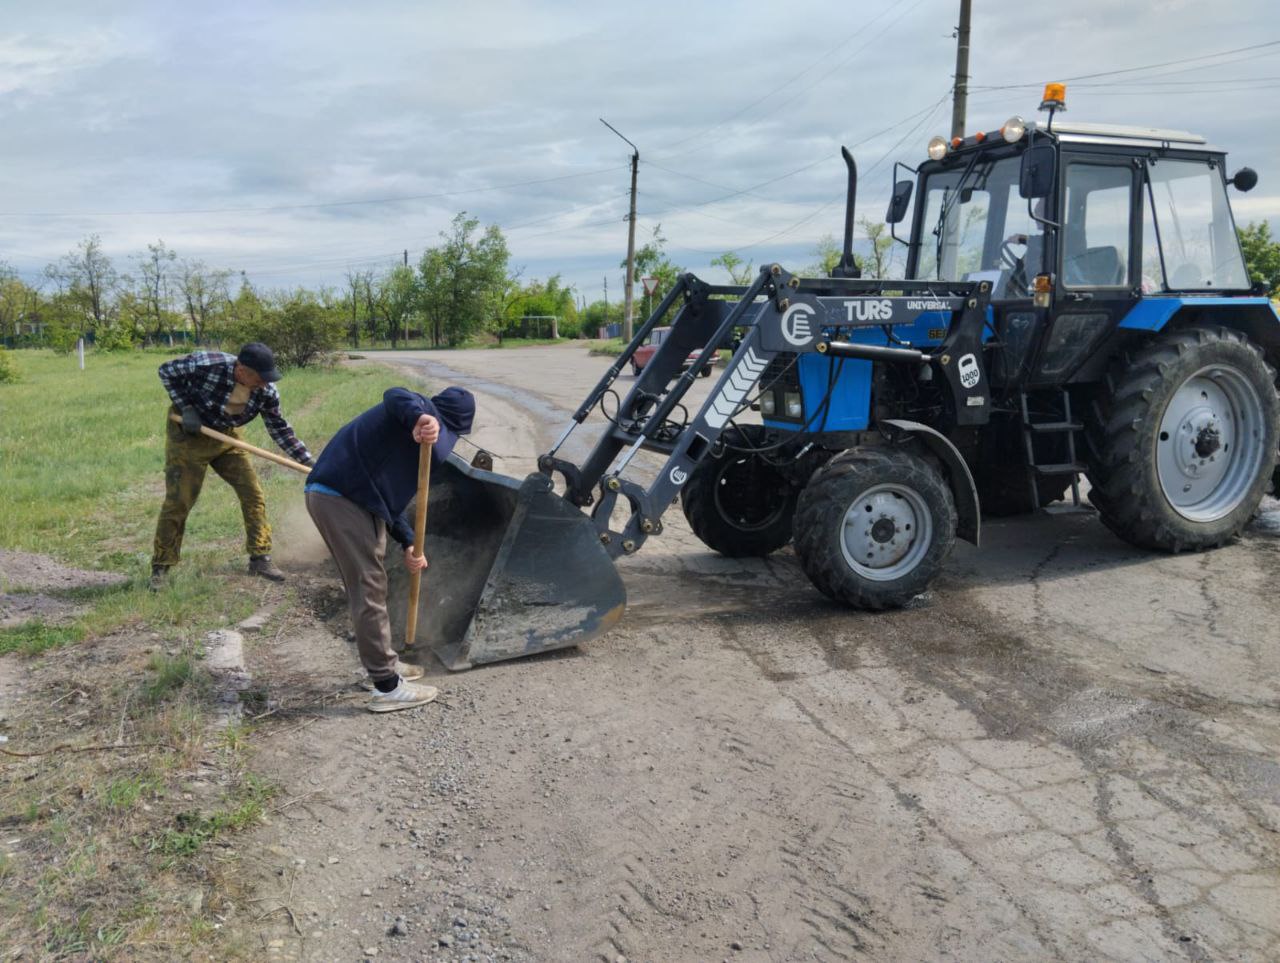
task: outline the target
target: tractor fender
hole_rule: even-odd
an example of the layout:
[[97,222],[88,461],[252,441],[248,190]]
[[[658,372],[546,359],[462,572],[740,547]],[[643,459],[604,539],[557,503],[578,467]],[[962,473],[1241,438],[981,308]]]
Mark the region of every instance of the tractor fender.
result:
[[1272,365],[1280,364],[1280,318],[1274,304],[1266,297],[1161,297],[1142,299],[1127,313],[1118,326],[1119,330],[1154,333],[1174,328],[1200,324],[1219,325],[1240,331],[1261,347]]
[[946,469],[957,510],[957,536],[978,546],[980,534],[980,509],[976,486],[968,466],[960,452],[948,438],[933,428],[918,422],[900,419],[884,419],[877,424],[890,427],[895,435],[916,437],[935,455],[941,460]]

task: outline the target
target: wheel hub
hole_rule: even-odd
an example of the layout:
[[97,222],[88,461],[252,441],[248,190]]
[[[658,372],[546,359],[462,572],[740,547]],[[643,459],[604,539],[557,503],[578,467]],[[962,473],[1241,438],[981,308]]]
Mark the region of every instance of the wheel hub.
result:
[[931,541],[932,526],[926,504],[917,492],[903,485],[884,484],[870,488],[857,498],[846,512],[843,519],[842,546],[846,561],[862,576],[880,581],[888,581],[901,577],[914,569],[928,551]]
[[1256,472],[1262,428],[1260,403],[1252,385],[1242,373],[1233,367],[1216,365],[1204,368],[1187,379],[1173,394],[1163,414],[1156,444],[1156,466],[1163,493],[1173,509],[1189,520],[1201,522],[1217,520],[1235,509],[1248,494]]
[[1195,453],[1202,458],[1208,458],[1221,448],[1221,433],[1216,422],[1202,427],[1197,434],[1195,444]]
[[870,529],[870,533],[871,537],[875,542],[883,544],[892,540],[897,531],[895,526],[893,520],[887,517],[882,517],[877,519]]

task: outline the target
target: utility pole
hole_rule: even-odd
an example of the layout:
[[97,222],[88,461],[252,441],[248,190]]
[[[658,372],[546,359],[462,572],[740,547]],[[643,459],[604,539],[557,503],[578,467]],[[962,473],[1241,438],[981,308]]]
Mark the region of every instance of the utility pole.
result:
[[408,252],[406,248],[403,253],[403,263],[406,268],[408,265]]
[[638,148],[615,128],[602,118],[602,123],[632,147],[631,171],[630,206],[628,221],[629,226],[624,299],[623,341],[629,343],[632,338],[633,328],[633,301],[636,207],[637,182],[639,153]]
[[952,138],[964,136],[967,103],[968,69],[970,42],[971,0],[961,0],[959,24],[957,30],[957,50],[951,133]]

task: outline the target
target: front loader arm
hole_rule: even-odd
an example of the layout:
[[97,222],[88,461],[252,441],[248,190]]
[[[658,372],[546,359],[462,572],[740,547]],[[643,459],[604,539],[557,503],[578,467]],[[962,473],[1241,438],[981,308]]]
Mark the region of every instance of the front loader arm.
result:
[[[662,532],[662,515],[672,505],[698,463],[713,450],[735,417],[749,406],[758,383],[777,355],[863,348],[834,340],[841,332],[908,323],[927,313],[946,311],[950,316],[947,338],[929,353],[880,348],[875,350],[903,355],[881,361],[928,361],[940,368],[953,391],[957,423],[974,424],[987,420],[989,409],[986,374],[982,367],[981,344],[989,287],[985,282],[934,296],[922,282],[877,282],[835,279],[801,281],[776,264],[765,267],[747,288],[708,286],[687,274],[678,288],[686,300],[671,322],[671,333],[619,406],[619,411],[580,469],[549,454],[539,460],[544,474],[560,471],[567,480],[565,497],[579,506],[595,505],[592,514],[601,541],[612,558],[635,552],[650,535]],[[739,347],[698,412],[683,425],[670,421],[702,369],[737,327],[745,330]],[[645,485],[626,477],[627,468],[642,448],[667,455],[654,481]],[[610,520],[619,498],[625,499],[631,512],[621,533],[610,529]],[[625,363],[616,360],[589,398],[600,400]],[[583,405],[555,448],[588,416],[593,405]],[[875,292],[877,285],[926,295],[884,297]],[[647,332],[675,301],[670,295],[641,330]],[[681,365],[693,345],[703,347],[699,359],[682,374]],[[733,294],[737,301],[712,300],[713,295]]]

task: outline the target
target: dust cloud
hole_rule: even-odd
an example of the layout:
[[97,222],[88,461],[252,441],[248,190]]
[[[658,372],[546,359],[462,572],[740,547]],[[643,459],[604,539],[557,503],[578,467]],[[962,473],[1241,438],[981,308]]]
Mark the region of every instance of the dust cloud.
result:
[[276,562],[294,568],[314,568],[324,566],[330,556],[321,534],[316,528],[302,501],[289,506],[276,524],[273,539],[273,556]]

